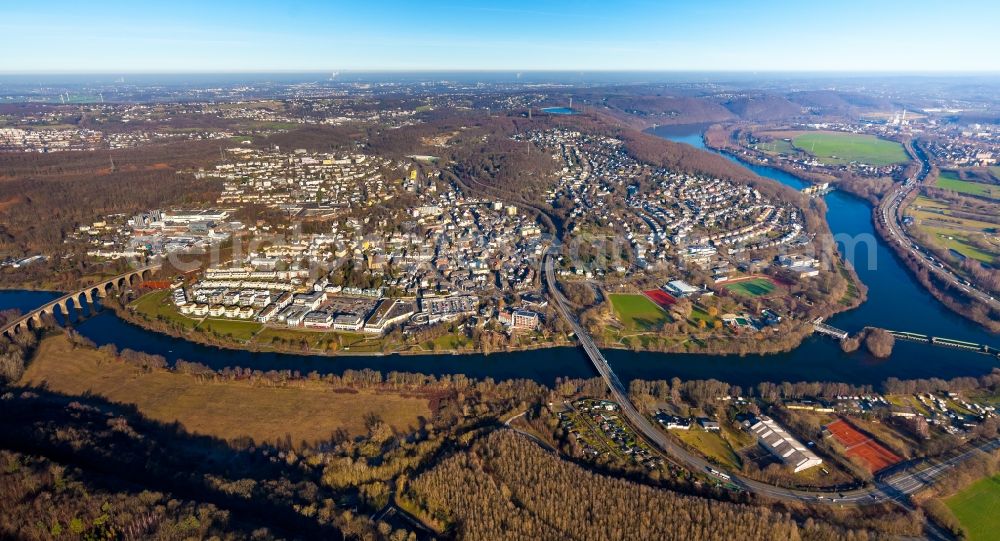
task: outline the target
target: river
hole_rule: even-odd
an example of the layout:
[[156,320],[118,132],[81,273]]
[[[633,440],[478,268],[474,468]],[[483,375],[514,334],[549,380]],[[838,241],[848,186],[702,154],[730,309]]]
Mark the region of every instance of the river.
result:
[[[746,387],[762,381],[841,381],[856,384],[877,384],[892,376],[903,378],[977,376],[988,372],[997,364],[996,359],[978,353],[899,341],[890,359],[877,360],[862,350],[846,355],[832,339],[814,335],[792,352],[774,355],[720,356],[634,352],[610,350],[604,353],[623,383],[635,379],[700,379],[715,378]],[[489,355],[353,356],[334,357],[226,350],[202,345],[150,332],[120,320],[112,312],[99,310],[73,321],[73,327],[99,345],[108,344],[162,355],[172,362],[179,359],[201,362],[218,369],[227,366],[339,373],[346,369],[372,368],[384,372],[394,370],[440,375],[461,373],[470,377],[502,379],[526,378],[550,385],[559,377],[593,377],[598,375],[581,350],[567,347]],[[829,209],[827,218],[835,235],[872,239],[875,265],[870,266],[868,249],[854,250],[853,262],[862,281],[869,287],[868,301],[858,308],[829,319],[832,325],[853,332],[870,325],[996,345],[999,340],[977,326],[948,310],[921,288],[874,231],[869,203],[844,193],[836,191],[825,197]],[[16,307],[26,311],[55,296],[48,292],[0,291],[0,308]],[[701,125],[654,129],[656,135],[704,149]],[[793,176],[772,168],[743,164],[761,176],[798,188],[805,184]]]
[[[833,326],[854,332],[867,325],[995,345],[999,340],[976,324],[952,312],[934,298],[916,281],[891,250],[878,236],[872,222],[871,206],[863,200],[844,192],[836,191],[824,197],[828,207],[827,221],[836,238],[847,237],[855,242],[855,249],[849,250],[847,255],[862,281],[869,287],[868,300],[857,309],[839,314],[828,321]],[[705,146],[700,134],[703,127],[692,133],[689,126],[659,128],[653,132],[662,137],[713,152]],[[783,171],[768,167],[744,163],[734,157],[722,154],[729,159],[761,175],[797,189],[804,187],[807,183]],[[933,353],[946,354],[938,349],[934,349]],[[843,243],[838,243],[840,250],[844,253]],[[874,252],[868,249],[868,245],[874,245]]]

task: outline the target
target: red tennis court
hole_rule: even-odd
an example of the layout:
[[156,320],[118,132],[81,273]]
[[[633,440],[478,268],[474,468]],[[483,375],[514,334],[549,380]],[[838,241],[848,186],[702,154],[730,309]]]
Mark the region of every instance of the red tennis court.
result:
[[870,472],[875,472],[900,462],[902,459],[871,438],[866,435],[844,420],[838,420],[826,426],[826,427],[841,445],[845,446],[847,456],[858,458],[866,464]]

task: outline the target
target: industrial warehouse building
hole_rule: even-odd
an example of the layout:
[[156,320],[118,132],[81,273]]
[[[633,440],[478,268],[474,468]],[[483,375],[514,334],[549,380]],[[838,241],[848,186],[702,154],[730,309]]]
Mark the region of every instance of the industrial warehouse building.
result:
[[800,442],[790,435],[787,431],[771,418],[762,416],[751,426],[751,430],[757,437],[761,445],[777,457],[785,464],[793,468],[796,473],[822,464],[822,460]]

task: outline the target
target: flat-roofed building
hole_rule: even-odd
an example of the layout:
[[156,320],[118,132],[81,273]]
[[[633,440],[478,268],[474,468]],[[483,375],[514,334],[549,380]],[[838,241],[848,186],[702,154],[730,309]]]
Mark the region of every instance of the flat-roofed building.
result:
[[691,296],[698,293],[699,289],[682,280],[674,280],[664,285],[663,289],[667,292],[678,298]]
[[304,306],[312,310],[317,310],[326,299],[326,294],[324,291],[313,292],[294,295],[293,304],[299,306]]
[[525,310],[514,310],[508,313],[501,313],[498,318],[502,323],[515,330],[532,330],[538,327],[540,320],[537,313]]
[[308,328],[327,329],[331,327],[334,319],[332,314],[330,312],[322,311],[311,311],[303,318],[303,326]]
[[348,331],[356,331],[361,330],[364,324],[364,320],[361,316],[354,314],[340,314],[333,321],[333,327],[335,330]]
[[396,299],[383,299],[369,318],[364,326],[364,332],[375,334],[382,334],[394,325],[406,321],[417,311],[414,300]]
[[223,210],[169,210],[162,213],[162,220],[165,222],[182,223],[201,222],[205,221],[210,222],[220,222],[228,218],[230,212]]

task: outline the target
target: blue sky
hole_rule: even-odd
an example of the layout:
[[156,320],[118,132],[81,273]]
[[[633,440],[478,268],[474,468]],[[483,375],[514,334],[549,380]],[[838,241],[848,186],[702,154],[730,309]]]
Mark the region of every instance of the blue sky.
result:
[[578,1],[571,2],[510,0],[505,2],[447,1],[219,1],[0,1],[0,30],[4,43],[0,72],[145,72],[230,71],[431,70],[460,69],[493,70],[528,70],[961,71],[1000,71],[1000,2],[992,1],[767,1]]

